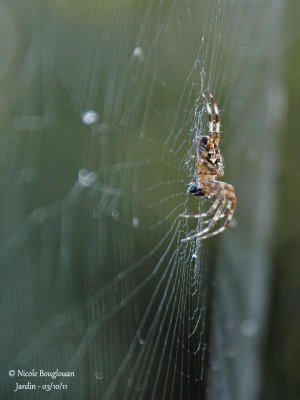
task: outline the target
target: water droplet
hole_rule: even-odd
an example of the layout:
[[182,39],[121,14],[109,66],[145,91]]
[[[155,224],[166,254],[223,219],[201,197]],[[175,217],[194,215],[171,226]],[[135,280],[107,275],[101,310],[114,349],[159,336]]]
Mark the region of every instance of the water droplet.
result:
[[93,172],[90,172],[90,173],[85,169],[81,169],[78,174],[79,183],[83,186],[87,187],[92,185],[95,181],[97,177],[97,173]]
[[117,220],[118,218],[119,220],[119,214],[118,210],[114,209],[113,211],[112,209],[112,217]]
[[96,371],[95,373],[95,377],[98,381],[99,380],[103,379],[103,375],[102,371]]
[[137,58],[138,58],[139,61],[143,61],[144,59],[144,53],[141,47],[136,47],[133,52],[133,56]]
[[96,112],[92,110],[88,110],[90,111],[83,112],[81,115],[82,122],[87,125],[91,125],[98,121],[99,119],[99,114]]
[[124,272],[120,272],[117,276],[118,279],[120,280],[124,279],[125,275],[125,273]]
[[133,217],[132,221],[133,227],[138,227],[140,223],[140,221],[138,217]]
[[252,337],[257,334],[258,328],[257,323],[255,320],[247,319],[242,322],[240,326],[240,330],[243,336],[248,337],[248,338]]

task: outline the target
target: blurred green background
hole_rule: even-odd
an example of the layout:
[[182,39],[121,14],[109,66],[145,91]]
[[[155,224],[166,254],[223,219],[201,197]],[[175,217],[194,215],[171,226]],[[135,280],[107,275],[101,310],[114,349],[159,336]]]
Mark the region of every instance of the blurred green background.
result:
[[[299,324],[300,279],[299,266],[298,181],[300,140],[298,135],[300,94],[299,59],[300,55],[299,6],[297,1],[202,1],[104,0],[72,1],[2,0],[0,4],[0,126],[1,302],[1,398],[42,399],[46,398],[91,399],[276,399],[294,400],[300,398]],[[194,243],[183,246],[179,240],[195,227],[177,217],[185,209],[196,210],[199,204],[186,194],[186,186],[193,177],[193,135],[207,126],[198,98],[202,90],[212,90],[222,110],[224,137],[222,144],[226,167],[225,180],[235,185],[238,197],[235,228],[197,247]],[[69,388],[62,390],[25,390],[14,392],[16,382],[25,384],[29,379],[9,377],[8,370],[74,371],[76,377],[60,379]],[[198,319],[192,336],[186,326],[196,314]],[[30,379],[32,383],[49,384],[50,379]],[[177,339],[183,346],[175,351]],[[194,266],[193,253],[198,257]]]

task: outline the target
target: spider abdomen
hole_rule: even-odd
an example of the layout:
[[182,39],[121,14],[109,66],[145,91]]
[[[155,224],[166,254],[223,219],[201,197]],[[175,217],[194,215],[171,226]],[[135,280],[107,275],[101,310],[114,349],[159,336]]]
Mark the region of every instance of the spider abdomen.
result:
[[207,158],[207,162],[211,164],[216,168],[218,169],[222,168],[223,170],[223,158],[218,148],[214,147],[208,151]]

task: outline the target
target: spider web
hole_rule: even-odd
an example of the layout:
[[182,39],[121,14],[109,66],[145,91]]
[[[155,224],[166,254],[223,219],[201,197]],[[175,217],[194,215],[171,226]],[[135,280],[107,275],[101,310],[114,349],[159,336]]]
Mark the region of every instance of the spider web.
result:
[[[8,291],[4,289],[10,312],[22,317],[3,333],[16,332],[22,323],[25,333],[16,346],[16,334],[8,342],[8,353],[6,367],[53,369],[76,371],[76,379],[69,384],[68,396],[73,399],[91,398],[114,399],[193,399],[204,396],[207,359],[207,274],[203,246],[194,242],[182,244],[181,239],[198,230],[197,222],[179,219],[179,213],[197,211],[202,205],[186,193],[187,184],[195,177],[193,153],[195,137],[207,129],[207,119],[201,98],[201,91],[211,90],[222,107],[227,98],[219,99],[228,78],[229,64],[226,57],[234,44],[231,40],[236,28],[238,12],[233,1],[146,1],[138,5],[132,1],[98,3],[91,0],[83,4],[64,1],[37,6],[34,0],[35,20],[26,14],[28,26],[20,28],[13,8],[4,7],[6,30],[11,33],[12,45],[6,49],[7,58],[17,68],[12,72],[2,67],[7,80],[17,77],[18,91],[24,95],[12,117],[6,117],[7,132],[2,140],[3,164],[9,168],[8,178],[2,177],[2,186],[8,189],[2,199],[3,209],[14,211],[2,214],[5,231],[2,236],[1,258],[8,271],[8,288],[16,288],[19,301],[12,301]],[[1,389],[7,397],[11,392],[11,380]],[[22,31],[31,28],[31,38],[21,38]],[[29,317],[31,307],[38,303],[33,317]],[[23,265],[22,278],[16,277]],[[29,287],[34,287],[34,294],[27,291]],[[42,299],[44,292],[49,300]]]

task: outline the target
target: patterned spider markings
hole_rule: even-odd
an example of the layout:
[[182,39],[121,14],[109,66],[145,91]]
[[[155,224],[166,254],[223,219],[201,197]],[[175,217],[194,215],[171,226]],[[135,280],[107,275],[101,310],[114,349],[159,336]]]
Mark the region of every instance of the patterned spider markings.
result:
[[[216,180],[224,175],[224,170],[223,157],[219,148],[221,133],[220,129],[221,125],[221,120],[218,106],[212,94],[209,92],[209,101],[204,93],[202,93],[208,116],[208,135],[201,135],[197,138],[196,147],[196,169],[197,181],[189,183],[188,192],[195,196],[206,199],[215,198],[214,202],[207,212],[199,214],[181,214],[180,217],[187,218],[208,218],[200,222],[203,224],[208,224],[206,228],[197,233],[182,239],[182,243],[197,239],[202,240],[217,235],[229,227],[237,204],[237,200],[233,186],[225,182]],[[223,223],[218,229],[214,230],[216,223],[223,219]]]

